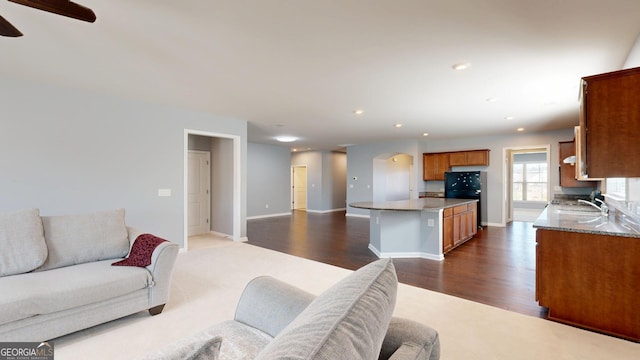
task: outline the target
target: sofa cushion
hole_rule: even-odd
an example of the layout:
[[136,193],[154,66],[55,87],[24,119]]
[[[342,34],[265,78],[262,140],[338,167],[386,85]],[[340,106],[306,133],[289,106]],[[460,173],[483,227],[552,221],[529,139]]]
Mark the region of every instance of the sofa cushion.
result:
[[136,267],[111,267],[112,260],[105,260],[94,262],[40,272],[32,272],[19,275],[0,278],[0,289],[10,289],[10,291],[2,291],[0,298],[0,324],[22,319],[41,314],[47,314],[98,302],[134,292],[148,287],[152,282],[151,274],[147,269]]
[[72,265],[95,261],[125,257],[129,251],[129,243],[127,229],[125,223],[125,213],[123,208],[109,211],[77,215],[51,216],[42,217],[45,239],[48,249],[48,257],[43,265],[35,271],[42,271]]
[[30,209],[20,211],[0,214],[0,276],[14,275],[31,271],[42,265],[45,261],[47,257],[47,248],[43,233],[43,227],[38,209]]
[[260,353],[256,359],[275,359],[279,358],[296,359],[377,359],[395,304],[397,289],[397,277],[391,259],[381,259],[362,267],[321,294],[295,319],[286,327]]

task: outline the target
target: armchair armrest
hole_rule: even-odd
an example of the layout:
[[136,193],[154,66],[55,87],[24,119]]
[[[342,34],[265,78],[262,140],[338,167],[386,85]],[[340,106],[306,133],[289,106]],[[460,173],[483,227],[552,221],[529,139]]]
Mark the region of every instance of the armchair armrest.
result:
[[314,295],[268,276],[261,276],[250,281],[245,288],[238,303],[234,319],[237,321],[258,329],[274,337],[304,310],[315,297]]
[[384,339],[379,359],[384,360],[438,360],[440,357],[440,344],[438,334],[436,330],[420,323],[411,320],[394,317],[391,320],[387,333]]

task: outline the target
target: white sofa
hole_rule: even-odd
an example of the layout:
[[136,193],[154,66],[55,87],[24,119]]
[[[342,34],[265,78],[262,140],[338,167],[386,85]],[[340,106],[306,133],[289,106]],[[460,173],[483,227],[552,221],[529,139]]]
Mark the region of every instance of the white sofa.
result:
[[153,315],[159,314],[168,299],[172,271],[178,251],[178,245],[167,241],[161,242],[153,251],[150,265],[145,267],[131,266],[112,266],[112,264],[128,255],[136,239],[141,233],[125,225],[124,209],[77,215],[51,216],[40,216],[37,208],[17,212],[0,214],[0,313],[0,341],[45,341],[138,312],[147,310]]

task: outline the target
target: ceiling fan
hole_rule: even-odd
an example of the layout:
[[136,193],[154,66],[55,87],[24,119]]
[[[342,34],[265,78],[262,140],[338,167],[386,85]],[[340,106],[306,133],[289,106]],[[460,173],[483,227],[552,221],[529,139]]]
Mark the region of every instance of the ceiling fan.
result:
[[[8,1],[22,5],[68,17],[92,23],[96,21],[96,15],[92,10],[86,7],[68,0],[8,0]],[[0,36],[13,37],[19,37],[23,35],[20,31],[0,15]]]

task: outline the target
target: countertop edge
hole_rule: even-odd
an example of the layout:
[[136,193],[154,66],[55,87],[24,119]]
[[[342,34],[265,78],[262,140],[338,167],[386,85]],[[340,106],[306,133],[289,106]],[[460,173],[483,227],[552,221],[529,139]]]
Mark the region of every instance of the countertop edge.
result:
[[608,236],[613,236],[631,238],[640,238],[640,233],[635,231],[622,223],[616,218],[615,214],[610,214],[606,222],[610,223],[609,228],[601,229],[592,227],[579,223],[578,219],[570,215],[561,215],[550,213],[556,205],[548,205],[539,217],[532,225],[533,228],[544,230],[560,231]]
[[348,206],[355,208],[370,210],[405,211],[423,211],[436,212],[447,208],[478,202],[478,199],[466,199],[444,198],[423,198],[419,199],[381,202],[356,202],[348,204]]

